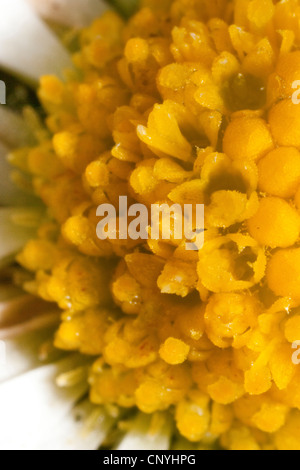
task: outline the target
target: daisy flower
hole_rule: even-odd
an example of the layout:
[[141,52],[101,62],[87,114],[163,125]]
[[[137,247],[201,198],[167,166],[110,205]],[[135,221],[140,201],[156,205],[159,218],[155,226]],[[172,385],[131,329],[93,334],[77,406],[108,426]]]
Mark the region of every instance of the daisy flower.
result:
[[[114,1],[114,9],[99,1],[63,0],[10,0],[0,18],[0,65],[29,86],[36,86],[41,107],[31,105],[30,91],[22,106],[22,114],[0,106],[1,171],[4,176],[0,194],[1,283],[0,338],[6,349],[7,366],[0,370],[0,447],[4,449],[169,449],[300,450],[298,431],[300,425],[299,374],[297,346],[300,342],[300,214],[300,99],[300,4],[298,0],[140,0],[131,11],[131,2]],[[148,208],[153,204],[205,204],[205,245],[198,251],[185,250],[186,238],[177,240],[173,223],[170,239],[126,239],[116,236],[102,240],[97,237],[97,206],[107,203],[117,208],[121,195]]]

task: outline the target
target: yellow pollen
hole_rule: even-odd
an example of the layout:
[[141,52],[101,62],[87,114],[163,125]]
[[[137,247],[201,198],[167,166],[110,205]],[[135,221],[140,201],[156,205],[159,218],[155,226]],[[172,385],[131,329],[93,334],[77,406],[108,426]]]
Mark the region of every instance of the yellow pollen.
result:
[[182,341],[178,339],[174,338],[168,338],[165,342],[161,347],[159,351],[160,356],[166,363],[174,365],[183,363],[187,359],[189,351],[190,351],[190,347]]

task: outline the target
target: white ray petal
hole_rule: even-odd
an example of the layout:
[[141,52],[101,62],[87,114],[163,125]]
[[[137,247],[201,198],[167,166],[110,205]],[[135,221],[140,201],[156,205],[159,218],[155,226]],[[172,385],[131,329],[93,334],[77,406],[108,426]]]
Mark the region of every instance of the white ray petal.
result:
[[151,424],[152,416],[139,413],[133,423],[130,425],[130,429],[123,438],[115,450],[121,451],[128,450],[168,450],[170,447],[170,443],[172,431],[172,425],[169,415],[163,414],[160,416],[161,424],[158,429],[151,429]]
[[[38,450],[95,450],[100,447],[113,425],[115,420],[107,414],[103,407],[96,407],[89,402],[89,400],[85,400],[85,401],[76,406],[65,418],[54,436],[48,436],[47,440],[40,443]],[[90,429],[88,422],[92,421]]]
[[2,343],[4,346],[5,356],[4,360],[0,361],[0,390],[3,382],[18,376],[41,366],[41,362],[39,357],[41,345],[49,340],[53,338],[54,328],[40,329],[39,332],[31,332],[13,339],[7,339]]
[[1,384],[0,389],[0,450],[38,450],[44,442],[56,435],[60,435],[59,430],[61,426],[71,412],[75,404],[86,391],[86,384],[83,383],[71,389],[59,389],[55,384],[55,379],[57,375],[76,366],[79,357],[73,357],[62,360],[55,364],[49,365],[24,374]]
[[1,3],[0,26],[0,66],[1,66],[32,81],[37,81],[41,75],[54,73],[60,75],[65,67],[71,67],[71,61],[68,53],[52,32],[25,0],[10,0]]
[[103,12],[107,10],[107,4],[102,0],[27,0],[36,10],[41,16],[48,20],[55,21],[55,22],[70,26],[81,27],[87,26],[92,20],[100,16]]
[[[36,217],[37,223],[41,215],[39,210],[31,208],[0,208],[0,267],[7,265],[22,248],[28,240],[34,237],[37,228],[34,225],[34,220]],[[25,224],[27,220],[28,224]]]
[[18,114],[13,111],[7,106],[2,105],[0,108],[0,140],[6,145],[10,147],[14,148],[25,145],[28,141],[29,137],[29,130],[26,125],[25,121],[22,116]]

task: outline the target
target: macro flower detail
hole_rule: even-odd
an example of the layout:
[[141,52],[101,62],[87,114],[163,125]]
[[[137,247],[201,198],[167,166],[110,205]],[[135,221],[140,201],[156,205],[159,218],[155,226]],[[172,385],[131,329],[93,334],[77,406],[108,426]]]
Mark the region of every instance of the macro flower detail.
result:
[[[293,102],[294,83],[300,79],[299,22],[299,0],[140,0],[130,12],[124,2],[112,2],[116,9],[95,1],[82,2],[81,14],[66,15],[69,0],[59,0],[60,13],[53,10],[53,2],[17,1],[30,20],[23,32],[29,42],[34,32],[47,38],[46,51],[18,63],[13,45],[9,56],[0,51],[0,65],[28,81],[40,80],[37,93],[43,110],[23,106],[23,115],[4,109],[5,125],[0,121],[0,154],[8,152],[14,182],[1,190],[0,227],[0,259],[4,289],[12,289],[0,307],[0,335],[16,357],[15,369],[0,377],[0,414],[10,425],[1,447],[13,448],[14,423],[5,407],[5,400],[34,386],[37,408],[29,432],[16,444],[26,448],[117,448],[164,449],[299,450],[300,402],[298,388],[300,371],[292,360],[294,342],[300,341],[300,107]],[[174,206],[205,204],[205,242],[197,252],[185,249],[186,239],[175,237],[176,214],[170,224],[171,236],[135,240],[117,236],[101,240],[97,235],[97,206],[107,204],[117,207],[122,196],[131,204]],[[65,416],[65,423],[56,439],[34,436],[52,402],[55,406],[49,425],[54,431]],[[23,348],[30,351],[31,363],[18,359]],[[71,417],[72,410],[82,418],[84,433]],[[0,19],[0,40],[11,41]],[[122,214],[117,211],[116,235],[120,230]],[[45,366],[37,368],[38,356],[45,359]],[[11,172],[3,157],[3,172]],[[26,410],[25,420],[30,420],[30,412]]]

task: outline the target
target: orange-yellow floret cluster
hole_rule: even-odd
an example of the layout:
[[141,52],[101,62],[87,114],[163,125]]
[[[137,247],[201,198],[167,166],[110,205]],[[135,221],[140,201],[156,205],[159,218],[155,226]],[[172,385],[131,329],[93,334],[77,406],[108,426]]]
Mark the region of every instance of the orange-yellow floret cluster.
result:
[[[141,0],[138,12],[125,23],[116,13],[108,12],[79,34],[77,51],[74,55],[75,71],[69,72],[64,83],[53,76],[42,77],[39,95],[47,114],[47,130],[36,147],[18,150],[12,159],[20,170],[31,177],[33,191],[46,204],[49,221],[41,226],[36,240],[31,240],[17,259],[29,273],[24,288],[50,302],[56,302],[62,310],[62,321],[55,338],[56,347],[96,357],[90,373],[90,396],[93,403],[139,409],[146,414],[164,410],[172,414],[179,434],[202,448],[221,447],[232,450],[300,449],[300,367],[292,362],[292,342],[300,340],[300,106],[293,102],[294,82],[300,78],[300,2],[296,0]],[[99,240],[96,234],[96,207],[106,202],[118,207],[119,196],[127,196],[130,203],[139,202],[149,207],[153,203],[205,204],[205,244],[199,252],[185,250],[185,240],[125,240],[121,239]]]

